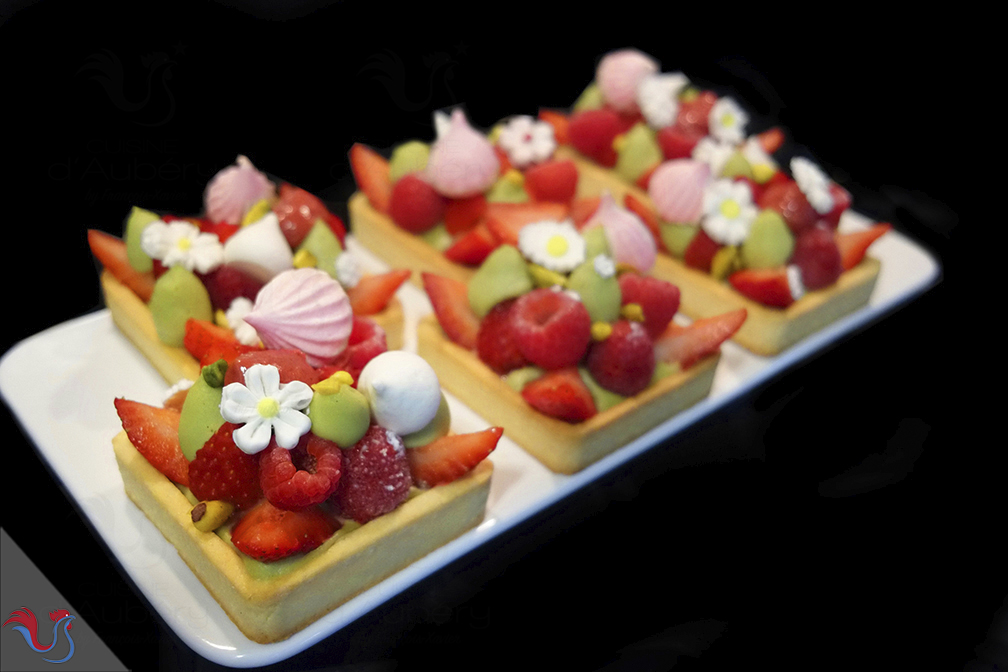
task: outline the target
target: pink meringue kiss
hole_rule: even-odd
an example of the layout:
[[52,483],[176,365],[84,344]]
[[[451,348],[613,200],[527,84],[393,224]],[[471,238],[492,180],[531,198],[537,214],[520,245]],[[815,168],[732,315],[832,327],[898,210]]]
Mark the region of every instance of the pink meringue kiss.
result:
[[616,263],[628,265],[641,273],[647,273],[655,263],[657,248],[654,238],[647,226],[638,216],[617,204],[607,191],[601,197],[600,204],[594,215],[584,224],[583,231],[599,225],[604,228],[611,252]]
[[646,76],[659,73],[659,64],[655,59],[635,49],[624,49],[609,53],[601,59],[596,70],[596,81],[604,99],[608,105],[620,112],[634,112],[637,108],[637,90],[640,83]]
[[321,366],[331,362],[346,349],[353,323],[353,315],[349,299],[340,284],[323,271],[312,268],[301,268],[281,272],[260,290],[251,312],[245,316],[244,321],[255,328],[264,345],[270,349],[298,349],[305,353],[308,363],[314,366]]
[[470,126],[463,112],[457,109],[452,112],[449,128],[433,143],[424,176],[439,194],[451,198],[462,198],[486,191],[494,182],[499,174],[500,163],[489,140]]
[[230,166],[218,172],[208,184],[204,194],[205,210],[207,215],[212,221],[239,224],[247,210],[262,199],[272,199],[275,195],[275,185],[262,173],[256,169],[247,157],[240,155],[236,161],[236,165]]
[[648,187],[648,193],[660,218],[666,222],[680,224],[695,224],[699,222],[703,211],[704,190],[711,177],[711,169],[707,163],[690,159],[676,159],[663,163],[652,172]]

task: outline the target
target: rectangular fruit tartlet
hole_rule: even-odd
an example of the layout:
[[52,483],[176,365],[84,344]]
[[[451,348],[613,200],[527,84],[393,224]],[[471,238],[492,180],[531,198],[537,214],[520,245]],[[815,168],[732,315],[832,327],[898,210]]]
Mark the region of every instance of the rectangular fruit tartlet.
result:
[[865,229],[838,230],[841,217],[851,206],[851,195],[805,156],[794,156],[785,171],[772,156],[785,142],[782,130],[774,128],[746,137],[747,114],[732,98],[694,87],[682,73],[662,73],[656,60],[636,50],[627,49],[606,54],[599,62],[595,78],[568,112],[542,110],[539,116],[553,124],[561,145],[555,155],[575,161],[585,192],[608,191],[649,222],[660,249],[653,273],[677,284],[682,290],[682,312],[694,319],[745,306],[750,317],[732,340],[759,355],[775,355],[869,302],[880,266],[865,254],[869,246],[892,227],[882,222]]
[[340,282],[357,317],[380,326],[390,350],[400,348],[403,341],[404,309],[394,294],[411,274],[404,269],[362,276],[351,253],[344,251],[346,230],[341,220],[311,193],[285,182],[275,182],[253,167],[246,157],[239,157],[236,164],[219,172],[206,187],[204,213],[196,218],[156,213],[136,207],[127,214],[122,239],[95,229],[88,232],[90,250],[102,267],[100,281],[103,297],[116,325],[171,384],[183,379],[193,380],[205,363],[193,355],[196,350],[210,355],[256,347],[259,341],[256,332],[244,321],[265,282],[283,271],[308,267],[321,269]]
[[[504,432],[499,426],[460,435],[451,431],[451,413],[434,369],[415,353],[370,349],[356,377],[337,364],[313,365],[301,350],[261,348],[225,357],[203,367],[192,386],[171,390],[162,406],[119,398],[114,402],[123,430],[111,441],[127,495],[165,537],[242,633],[255,642],[266,643],[285,639],[348,600],[472,528],[483,520],[493,467],[487,459]],[[301,268],[302,277],[322,272]]]

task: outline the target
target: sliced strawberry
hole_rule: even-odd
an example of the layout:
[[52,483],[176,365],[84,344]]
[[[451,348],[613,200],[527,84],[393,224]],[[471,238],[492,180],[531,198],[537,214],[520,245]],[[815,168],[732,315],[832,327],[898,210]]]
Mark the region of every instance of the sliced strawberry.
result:
[[573,160],[549,160],[536,165],[526,170],[524,174],[525,179],[524,186],[531,197],[536,201],[567,203],[573,198],[576,192],[578,181],[578,172]]
[[623,121],[618,113],[608,108],[598,108],[574,113],[569,119],[568,128],[568,135],[571,145],[579,152],[605,167],[612,167],[616,164],[617,154],[612,143],[618,135],[625,130]]
[[377,323],[363,316],[354,315],[353,324],[347,347],[332,364],[322,367],[318,371],[318,380],[323,380],[337,371],[345,371],[350,374],[356,383],[361,371],[367,363],[377,355],[387,351],[387,341],[385,332]]
[[299,350],[259,350],[243,353],[236,357],[229,365],[224,378],[225,385],[237,382],[245,384],[245,373],[248,369],[257,364],[273,366],[278,369],[280,382],[285,384],[294,380],[298,380],[310,385],[322,380],[321,373],[307,363],[305,354]]
[[481,431],[464,434],[453,434],[441,437],[423,446],[407,450],[406,453],[413,481],[420,487],[431,487],[451,482],[468,473],[487,457],[496,447],[503,433],[503,427],[491,427]]
[[539,119],[548,123],[553,127],[554,140],[560,145],[565,145],[570,142],[569,129],[569,117],[562,112],[554,110],[544,109],[540,109],[538,116]]
[[350,148],[349,157],[352,171],[358,187],[366,196],[373,207],[380,212],[388,213],[392,187],[389,171],[388,161],[375,151],[360,143],[356,143]]
[[698,361],[717,352],[722,343],[733,336],[741,327],[748,315],[745,307],[719,315],[696,320],[686,328],[671,322],[664,334],[655,341],[655,354],[658,359],[670,363],[678,362],[683,369],[687,369]]
[[708,119],[711,110],[718,99],[717,95],[711,91],[702,91],[694,99],[680,103],[676,125],[682,130],[705,136],[709,133]]
[[859,264],[864,257],[869,246],[880,237],[892,229],[892,225],[888,223],[878,223],[868,229],[852,232],[835,234],[835,241],[841,254],[842,266],[844,270],[850,270]]
[[459,345],[470,350],[475,348],[480,320],[469,303],[467,286],[465,282],[425,272],[422,277],[423,286],[431,302],[437,320],[450,340]]
[[413,483],[405,448],[400,437],[376,424],[372,424],[359,442],[343,451],[342,473],[336,490],[331,499],[342,514],[362,524],[395,509],[406,498]]
[[391,190],[388,213],[394,222],[402,229],[417,234],[425,232],[442,220],[447,200],[434,189],[432,185],[415,173],[410,173],[397,180]]
[[189,465],[179,445],[178,432],[180,412],[174,409],[154,406],[121,398],[115,398],[114,404],[128,438],[138,452],[146,458],[148,462],[173,482],[185,486],[189,486]]
[[570,204],[569,216],[577,228],[581,228],[597,211],[601,201],[601,196],[586,196],[573,199]]
[[645,224],[651,233],[659,249],[664,249],[664,245],[662,242],[659,218],[653,207],[652,207],[629,192],[624,197],[624,207],[637,215]]
[[313,550],[322,544],[340,528],[339,522],[319,506],[299,511],[293,511],[277,508],[264,499],[246,513],[233,528],[231,535],[232,542],[240,551],[257,560],[265,562],[275,561],[288,556]]
[[641,323],[624,320],[618,320],[612,324],[612,331],[608,337],[600,341],[593,341],[586,359],[587,368],[596,382],[604,388],[624,396],[632,396],[644,390],[650,383],[654,373],[655,363],[655,354],[652,339]]
[[280,187],[277,201],[273,204],[272,209],[279,219],[281,229],[292,249],[297,248],[318,220],[323,219],[341,243],[345,247],[346,228],[341,219],[330,211],[320,199],[306,190],[284,182]]
[[497,373],[503,374],[527,364],[527,360],[516,342],[512,319],[513,298],[501,302],[494,306],[481,321],[477,337],[476,351],[481,360]]
[[263,497],[259,476],[259,456],[247,454],[236,446],[232,433],[242,425],[225,422],[197,452],[189,466],[190,488],[195,496],[201,501],[220,500],[227,501],[239,508],[246,508],[252,506]]
[[691,129],[685,129],[672,125],[658,130],[656,134],[656,140],[666,160],[678,159],[691,157],[694,149],[704,134]]
[[241,228],[241,224],[233,224],[226,222],[213,222],[206,219],[202,219],[197,221],[199,227],[202,232],[211,233],[217,236],[221,243],[223,243]]
[[153,290],[155,281],[153,273],[142,273],[135,270],[129,263],[126,252],[126,245],[121,239],[99,230],[88,229],[88,242],[93,255],[117,280],[130,289],[145,302],[149,301]]
[[461,234],[443,254],[446,258],[457,263],[469,266],[479,266],[486,258],[499,244],[497,238],[490,231],[485,224],[478,224],[469,230]]
[[760,269],[744,269],[731,274],[728,278],[729,283],[738,291],[745,296],[761,304],[772,307],[785,308],[792,304],[794,300],[785,267]]
[[261,350],[259,346],[246,345],[240,342],[230,330],[207,321],[190,318],[186,321],[183,343],[186,350],[200,362],[200,366],[205,366],[221,359],[230,362],[243,353]]
[[680,302],[680,291],[678,287],[669,282],[650,276],[644,276],[631,272],[620,274],[619,279],[622,304],[634,303],[640,306],[644,315],[643,327],[652,338],[658,337],[666,328],[678,310]]
[[395,269],[385,273],[363,276],[355,286],[346,290],[354,315],[373,315],[385,310],[395,293],[404,282],[409,279],[412,272],[408,269]]
[[564,203],[536,202],[516,203],[498,202],[488,203],[486,218],[487,227],[502,244],[517,245],[520,230],[527,224],[545,220],[561,221],[566,218],[570,208]]
[[768,154],[773,154],[783,145],[785,138],[783,130],[778,127],[774,127],[762,132],[758,133],[756,137],[762,148]]
[[265,283],[259,278],[250,274],[237,265],[224,263],[205,275],[200,276],[209,294],[212,306],[216,309],[227,310],[235,298],[242,297],[254,301],[259,291]]
[[575,368],[571,367],[547,372],[542,376],[526,384],[521,393],[527,403],[541,413],[571,423],[581,422],[595,415],[597,410],[590,391]]
[[760,208],[772,209],[781,214],[791,231],[796,235],[809,228],[815,224],[819,216],[799,188],[795,181],[788,179],[765,187],[757,202]]
[[446,230],[453,235],[472,229],[482,219],[487,208],[487,200],[482,192],[469,197],[450,199],[446,203],[443,216]]
[[720,248],[720,244],[715,241],[701,228],[696,233],[686,248],[683,255],[683,262],[690,267],[704,272],[709,274],[714,256]]

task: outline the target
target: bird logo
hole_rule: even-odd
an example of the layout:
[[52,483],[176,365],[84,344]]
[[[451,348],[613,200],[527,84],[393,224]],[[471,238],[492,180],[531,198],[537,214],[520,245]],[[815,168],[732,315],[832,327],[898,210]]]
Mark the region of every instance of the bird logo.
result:
[[49,617],[53,623],[53,631],[51,644],[45,646],[40,643],[38,637],[38,625],[35,614],[25,606],[12,612],[2,627],[15,622],[12,629],[20,632],[26,643],[33,651],[41,654],[48,653],[55,648],[59,640],[59,634],[61,630],[69,644],[69,652],[61,659],[56,660],[48,658],[43,658],[46,662],[55,663],[64,663],[74,655],[75,646],[70,634],[72,622],[76,617],[64,609],[58,609],[49,613]]

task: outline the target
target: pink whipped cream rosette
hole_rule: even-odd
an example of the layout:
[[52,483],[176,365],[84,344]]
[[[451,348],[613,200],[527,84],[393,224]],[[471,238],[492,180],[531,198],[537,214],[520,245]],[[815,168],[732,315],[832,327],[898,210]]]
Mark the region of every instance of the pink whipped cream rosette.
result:
[[208,184],[204,194],[205,209],[208,217],[213,221],[234,224],[240,223],[246,211],[261,199],[272,199],[275,195],[275,186],[265,175],[255,168],[246,156],[238,156],[235,164],[219,171]]
[[640,83],[646,76],[659,73],[659,65],[653,58],[637,50],[631,49],[624,49],[609,53],[601,59],[596,70],[596,81],[604,99],[609,106],[621,112],[634,112],[637,108],[637,90]]
[[499,174],[500,163],[494,150],[488,139],[470,126],[463,112],[457,109],[452,112],[449,126],[443,135],[436,140],[431,149],[424,175],[437,192],[449,198],[462,198],[481,193],[490,188]]
[[660,218],[666,222],[681,224],[695,224],[699,222],[703,211],[704,190],[711,177],[711,169],[707,163],[690,159],[675,159],[663,163],[653,171],[648,186],[648,193]]
[[594,215],[584,224],[583,231],[598,226],[603,226],[613,257],[617,263],[629,265],[641,273],[647,273],[655,263],[657,249],[654,238],[647,226],[638,216],[617,204],[607,191],[601,197],[599,206]]

